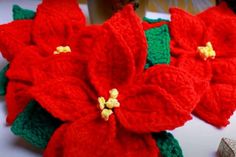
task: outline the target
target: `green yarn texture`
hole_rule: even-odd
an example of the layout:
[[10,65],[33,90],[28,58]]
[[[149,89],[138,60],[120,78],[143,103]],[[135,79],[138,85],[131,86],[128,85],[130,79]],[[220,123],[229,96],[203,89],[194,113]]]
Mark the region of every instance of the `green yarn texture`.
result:
[[152,28],[145,31],[145,34],[148,45],[148,52],[147,61],[145,67],[146,68],[148,68],[156,64],[169,64],[170,62],[170,38],[168,26],[165,23],[163,26]]
[[6,94],[6,87],[8,82],[8,78],[6,77],[6,73],[9,67],[9,65],[6,65],[0,72],[0,95],[2,96]]
[[167,20],[159,18],[155,19],[151,19],[147,17],[145,17],[144,16],[143,21],[145,21],[149,23],[154,23],[164,21],[169,22],[169,20]]
[[11,128],[11,130],[14,134],[22,137],[27,141],[33,145],[39,148],[45,148],[52,135],[56,129],[60,126],[61,122],[57,119],[53,117],[40,106],[37,102],[33,101],[25,108],[25,110],[21,113],[20,113],[16,120],[14,122]]
[[162,157],[183,157],[182,149],[181,148],[178,142],[171,133],[165,132],[166,131],[158,133],[153,134],[153,136],[156,140],[157,142],[157,146],[158,146],[161,153]]
[[13,18],[14,20],[29,19],[33,19],[35,16],[35,12],[31,10],[21,8],[21,7],[17,5],[13,5],[12,12],[13,10]]

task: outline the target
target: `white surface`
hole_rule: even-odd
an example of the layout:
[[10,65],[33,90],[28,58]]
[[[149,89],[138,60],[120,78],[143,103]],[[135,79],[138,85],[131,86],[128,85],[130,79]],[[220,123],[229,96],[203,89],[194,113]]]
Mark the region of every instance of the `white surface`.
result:
[[[215,153],[218,147],[219,142],[222,137],[226,137],[236,139],[236,113],[231,119],[231,124],[227,128],[220,130],[213,127],[195,117],[184,126],[172,132],[179,141],[184,153],[185,157],[216,157]],[[38,150],[32,147],[18,137],[14,136],[9,129],[5,124],[5,103],[3,98],[0,98],[0,157],[37,157],[41,156],[41,152]],[[12,20],[11,13],[11,8],[13,4],[18,4],[23,7],[34,10],[40,1],[36,0],[10,0],[6,1],[0,0],[0,24],[8,22]],[[152,13],[147,13],[148,18],[156,18],[160,17],[169,18],[169,16],[167,15]],[[0,56],[0,70],[7,62]],[[86,13],[88,15],[87,9],[84,5],[83,9]]]
[[161,13],[151,12],[146,12],[145,16],[149,18],[155,19],[160,18],[170,20],[170,15],[165,13]]

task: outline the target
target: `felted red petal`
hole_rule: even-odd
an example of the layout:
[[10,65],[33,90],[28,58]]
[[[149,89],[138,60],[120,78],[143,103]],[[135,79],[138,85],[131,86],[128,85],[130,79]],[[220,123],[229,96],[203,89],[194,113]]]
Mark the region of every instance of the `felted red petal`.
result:
[[165,130],[173,129],[184,124],[187,120],[192,119],[190,115],[199,100],[199,96],[195,88],[195,84],[193,80],[187,73],[176,68],[171,66],[165,65],[159,65],[151,68],[146,71],[143,77],[144,77],[145,84],[138,83],[135,85],[126,89],[127,91],[123,93],[121,91],[119,97],[121,106],[115,109],[115,112],[119,120],[124,127],[130,130],[138,132],[157,132]]
[[219,58],[221,59],[216,59],[212,61],[213,76],[211,82],[211,88],[209,88],[203,97],[202,100],[197,106],[194,113],[201,118],[209,123],[214,125],[218,127],[222,127],[227,125],[229,123],[228,120],[233,113],[236,109],[235,94],[234,88],[236,87],[236,73],[235,68],[236,64],[236,60],[235,58],[231,58],[223,59]]
[[26,51],[22,51],[21,54],[16,56],[12,61],[8,70],[6,74],[8,78],[10,81],[13,80],[21,81],[22,84],[24,84],[24,82],[31,82],[33,85],[33,80],[32,69],[39,61],[39,60],[41,57],[37,48],[35,47],[29,47],[24,50]]
[[64,147],[64,156],[68,156],[75,157],[79,156],[88,157],[92,156],[97,157],[101,157],[105,156],[109,157],[111,156],[118,157],[122,156],[127,157],[141,157],[145,156],[150,157],[156,157],[158,150],[156,146],[155,141],[152,139],[151,134],[144,134],[138,135],[124,130],[124,129],[117,127],[117,125],[113,115],[107,122],[99,117],[95,119],[86,121],[84,120],[80,120],[73,123],[67,130],[65,134]]
[[133,5],[126,5],[122,10],[117,13],[110,19],[106,22],[105,21],[104,27],[108,27],[108,30],[112,32],[118,37],[119,37],[119,42],[123,42],[123,44],[128,46],[130,50],[134,57],[136,70],[136,74],[140,74],[143,70],[146,62],[147,50],[147,45],[144,31],[142,26],[142,22],[141,21],[137,15],[134,10]]
[[223,127],[229,124],[229,121],[228,121],[230,117],[236,109],[236,89],[235,91],[236,86],[229,85],[225,84],[215,84],[210,86],[212,87],[210,88],[209,88],[201,100],[201,101],[197,106],[194,111],[194,115],[195,114],[207,122],[217,127]]
[[126,43],[122,40],[120,36],[110,31],[104,30],[104,35],[97,39],[92,50],[94,52],[92,57],[89,62],[88,72],[92,83],[97,90],[99,94],[98,96],[106,96],[109,90],[113,88],[117,88],[119,89],[131,83],[134,77],[135,71],[135,67],[133,54],[132,54],[130,49]]
[[63,121],[71,121],[84,117],[88,116],[90,113],[94,113],[94,112],[99,114],[97,107],[97,98],[94,94],[90,87],[78,78],[72,77],[60,77],[56,79],[52,79],[46,82],[33,87],[30,91],[31,94],[34,100],[35,100],[44,108],[55,117],[60,119]]
[[[24,97],[24,91],[27,91],[31,86],[28,84],[36,86],[45,82],[51,79],[56,79],[60,77],[68,76],[72,76],[84,79],[86,76],[84,72],[86,68],[85,64],[86,60],[85,58],[76,53],[67,54],[55,55],[45,58],[40,56],[36,49],[29,49],[33,51],[24,51],[21,55],[17,55],[11,63],[10,67],[7,73],[7,76],[10,81],[8,82],[18,82],[18,86],[9,87],[15,90],[8,90],[7,96],[9,112],[8,116],[13,118],[9,118],[8,122],[11,123],[16,117],[10,115],[18,115],[24,108],[28,103],[27,95]],[[18,103],[18,98],[14,98],[15,92],[21,94],[21,98]]]
[[7,118],[6,120],[8,124],[12,124],[18,115],[20,113],[21,113],[26,106],[31,100],[31,98],[28,92],[29,87],[31,87],[31,84],[26,82],[14,81],[9,81],[7,87],[6,99],[7,113]]
[[76,38],[70,42],[71,47],[72,47],[75,52],[79,52],[79,54],[86,55],[88,56],[92,53],[91,49],[97,40],[97,38],[98,38],[103,35],[103,28],[99,25],[91,25],[84,27],[80,28],[79,32],[76,34]]
[[191,15],[184,11],[180,9],[175,8],[171,8],[170,10],[171,16],[171,22],[169,23],[171,38],[171,50],[173,54],[195,54],[197,50],[197,46],[199,46],[200,45],[205,32],[206,27],[200,18]]
[[195,103],[199,101],[199,92],[203,91],[199,90],[199,86],[206,86],[207,83],[205,81],[201,81],[197,82],[192,77],[190,74],[185,71],[175,67],[168,65],[158,65],[146,71],[144,76],[146,85],[157,85],[161,88],[163,89],[171,95],[178,103],[178,107],[180,107],[180,109],[184,110],[189,113],[190,112],[191,112],[196,105],[197,104]]
[[73,123],[67,128],[67,132],[65,132],[64,149],[64,154],[61,156],[68,156],[75,157],[80,156],[87,157],[92,156],[96,157],[105,156],[104,154],[110,149],[112,149],[113,148],[109,147],[109,143],[111,143],[111,140],[114,139],[116,130],[116,124],[114,118],[114,116],[110,118],[107,122],[102,119],[98,114],[97,116],[91,119],[84,119],[78,120]]
[[63,156],[64,152],[63,145],[64,147],[64,143],[63,143],[65,138],[64,137],[68,127],[71,125],[69,124],[62,124],[54,133],[49,142],[43,154],[43,157],[58,157]]
[[41,83],[50,79],[56,79],[60,77],[70,76],[78,78],[81,80],[84,80],[88,78],[86,70],[87,70],[87,57],[82,56],[75,53],[73,54],[62,54],[59,56],[52,56],[46,59],[40,61],[40,64],[37,64],[37,65],[32,71],[34,77],[33,78],[35,84]]
[[219,5],[211,7],[202,12],[196,15],[199,17],[208,25],[208,24],[212,24],[214,20],[215,21],[220,20],[225,17],[235,17],[235,13],[229,8],[226,2],[221,2]]
[[[83,79],[87,78],[87,75],[85,74],[87,58],[83,56],[73,52],[69,54],[52,55],[52,56],[46,58],[42,57],[37,53],[31,53],[29,52],[28,54],[16,56],[18,57],[11,63],[11,67],[7,73],[7,75],[10,79],[26,81],[30,81],[36,85],[44,82],[50,79],[57,79],[58,77],[69,76],[77,77],[81,79]],[[25,65],[28,64],[27,66]]]
[[161,156],[158,148],[154,139],[153,139],[151,134],[136,134],[127,130],[123,128],[119,128],[117,132],[117,136],[116,137],[107,147],[112,148],[107,151],[105,156],[120,157],[120,156],[129,157],[159,157]]
[[204,61],[204,60],[200,58],[201,57],[197,55],[195,56],[182,55],[182,56],[175,58],[177,59],[173,62],[171,62],[171,64],[183,70],[184,70],[193,76],[196,80],[197,81],[205,80],[206,81],[210,81],[212,77],[212,73],[211,60]]
[[216,59],[212,61],[213,77],[211,82],[213,83],[217,83],[226,84],[236,85],[236,58],[231,58],[223,59],[219,58],[218,60],[216,57]]
[[0,50],[2,53],[4,58],[5,58],[9,61],[11,61],[15,56],[17,54],[26,46],[29,44],[30,44],[31,38],[32,20],[16,20],[18,21],[14,21],[8,24],[0,25]]
[[57,1],[49,0],[44,0],[42,4],[40,5],[39,6],[37,10],[37,14],[34,21],[33,32],[33,37],[36,44],[44,50],[46,54],[53,54],[53,53],[58,46],[64,46],[69,45],[70,41],[75,35],[78,31],[79,29],[85,25],[85,18],[81,10],[80,9],[76,0],[63,0],[58,3]]
[[[230,18],[222,18],[214,17],[216,18],[220,19],[219,20],[210,25],[206,32],[205,31],[204,41],[206,44],[209,40],[212,44],[213,48],[214,49],[216,53],[216,57],[236,57],[236,33],[236,17]],[[211,15],[214,16],[214,14]]]

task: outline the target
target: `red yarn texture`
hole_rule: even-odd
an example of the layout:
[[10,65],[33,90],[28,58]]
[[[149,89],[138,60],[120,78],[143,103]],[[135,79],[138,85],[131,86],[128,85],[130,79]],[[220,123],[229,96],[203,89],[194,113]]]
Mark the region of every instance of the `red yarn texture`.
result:
[[[132,6],[128,5],[101,26],[92,26],[81,29],[84,43],[91,46],[78,50],[79,54],[83,54],[88,62],[83,64],[73,60],[81,56],[73,56],[73,52],[68,54],[55,56],[50,58],[51,61],[45,61],[45,58],[37,63],[40,66],[33,66],[30,76],[25,75],[25,77],[33,77],[35,84],[30,90],[32,97],[44,108],[54,116],[65,122],[53,135],[44,153],[44,157],[53,157],[68,156],[75,157],[79,156],[86,157],[100,157],[104,156],[109,157],[154,157],[159,156],[159,151],[151,135],[152,132],[156,132],[173,129],[182,125],[191,118],[190,114],[199,100],[195,87],[199,85],[193,81],[192,77],[185,72],[173,66],[167,65],[156,65],[144,72],[144,67],[146,60],[147,50],[147,46],[141,22],[135,13]],[[108,91],[113,88],[118,89],[119,93],[118,99],[121,106],[114,109],[114,113],[110,116],[108,121],[104,121],[101,117],[101,112],[97,105],[97,97],[102,96],[108,98]],[[60,61],[60,66],[55,66],[57,61]],[[62,59],[66,56],[68,60]],[[14,75],[17,76],[17,70]]]
[[162,21],[153,23],[149,23],[145,21],[141,24],[143,25],[143,29],[146,30],[153,28],[163,26],[161,25],[167,24],[167,26],[169,22],[165,21]]
[[[170,9],[171,17],[170,27],[171,39],[171,56],[172,54],[171,64],[176,66],[179,68],[184,70],[193,76],[199,82],[203,80],[208,82],[208,86],[198,86],[202,89],[202,93],[201,99],[194,111],[195,114],[207,122],[217,127],[223,127],[230,123],[228,120],[235,110],[236,108],[236,43],[236,18],[234,13],[229,9],[225,3],[223,3],[218,6],[213,7],[195,16],[189,14],[177,8]],[[197,49],[198,46],[204,46],[209,41],[211,42],[216,53],[215,59],[209,59],[205,61],[201,59]]]
[[[76,0],[63,0],[59,3],[53,0],[44,0],[42,4],[38,6],[37,13],[34,20],[18,20],[4,25],[0,25],[0,50],[5,58],[10,62],[10,67],[7,76],[9,80],[9,85],[7,88],[6,100],[8,113],[7,117],[7,121],[10,125],[14,121],[16,117],[25,107],[29,103],[30,97],[27,91],[30,87],[36,83],[33,79],[32,76],[33,71],[31,70],[33,66],[41,66],[37,64],[44,57],[51,57],[57,46],[64,46],[69,45],[72,51],[76,52],[86,45],[90,46],[91,42],[84,37],[82,42],[80,39],[85,33],[81,34],[80,32],[81,28],[85,26],[85,18],[78,5]],[[43,64],[41,65],[42,70],[49,70],[48,74],[50,75],[50,69]],[[57,66],[61,66],[59,62]],[[82,55],[80,58],[84,58]]]

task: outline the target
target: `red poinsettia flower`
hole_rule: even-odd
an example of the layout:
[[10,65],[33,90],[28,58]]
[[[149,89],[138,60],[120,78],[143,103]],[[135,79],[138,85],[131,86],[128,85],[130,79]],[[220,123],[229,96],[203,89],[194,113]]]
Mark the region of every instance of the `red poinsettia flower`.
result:
[[32,86],[33,84],[31,80],[25,78],[24,73],[20,72],[22,67],[29,68],[35,64],[40,57],[49,57],[59,53],[72,52],[77,52],[82,47],[80,43],[86,43],[79,40],[81,34],[79,33],[81,28],[85,26],[85,18],[78,5],[76,0],[63,0],[59,3],[54,0],[43,0],[42,4],[38,6],[36,17],[32,20],[17,20],[8,24],[0,25],[0,50],[5,58],[10,62],[10,67],[7,76],[9,80],[7,88],[6,100],[8,113],[7,120],[8,123],[12,123],[16,117],[25,107],[29,102],[31,98],[27,93],[28,88]]
[[220,5],[209,9],[195,16],[189,14],[180,9],[174,8],[170,10],[171,15],[170,30],[172,42],[171,40],[172,65],[175,65],[180,68],[185,70],[193,76],[200,81],[204,80],[209,82],[209,86],[202,87],[202,97],[194,112],[195,114],[209,123],[219,127],[225,126],[229,123],[227,119],[232,115],[236,108],[236,92],[235,88],[236,82],[236,30],[236,15],[229,9],[224,2]]
[[[64,122],[55,132],[50,141],[45,151],[44,156],[48,157],[71,156],[96,156],[94,157],[106,156],[153,157],[159,156],[158,149],[151,135],[152,132],[157,132],[168,129],[173,129],[182,125],[191,118],[190,114],[199,99],[195,90],[196,84],[189,75],[173,66],[165,65],[157,65],[144,71],[147,52],[147,46],[141,22],[135,14],[132,6],[128,5],[104,24],[98,28],[96,32],[91,32],[89,27],[86,32],[94,37],[93,44],[89,47],[90,53],[89,60],[83,75],[79,75],[74,71],[70,76],[66,75],[56,75],[64,69],[68,70],[72,67],[80,67],[79,62],[67,63],[71,60],[61,60],[60,66],[54,66],[57,60],[64,56],[58,56],[58,58],[51,58],[51,63],[43,59],[39,65],[45,65],[45,67],[55,67],[48,73],[47,69],[41,70],[40,66],[32,68],[32,75],[35,81],[46,80],[41,83],[37,83],[30,90],[32,97],[44,108],[50,113]],[[48,77],[49,74],[58,77]]]

